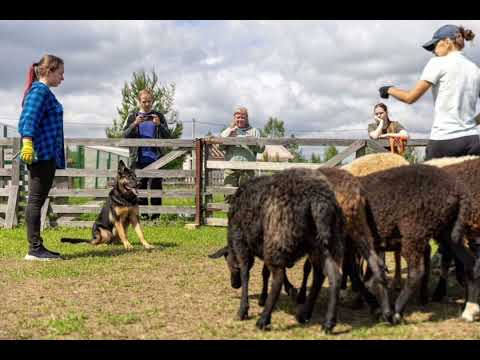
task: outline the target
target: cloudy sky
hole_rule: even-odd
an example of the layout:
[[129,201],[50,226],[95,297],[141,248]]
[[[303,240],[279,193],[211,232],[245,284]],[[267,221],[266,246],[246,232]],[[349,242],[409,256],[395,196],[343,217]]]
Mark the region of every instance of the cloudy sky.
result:
[[[287,131],[300,137],[365,138],[367,125],[372,119],[373,105],[380,100],[377,89],[384,85],[394,85],[404,88],[412,88],[432,54],[420,48],[439,26],[447,23],[462,24],[479,34],[480,22],[471,20],[345,21],[67,21],[4,21],[0,23],[0,46],[3,60],[0,69],[0,122],[16,126],[20,112],[21,95],[28,66],[46,53],[58,55],[65,60],[65,81],[53,91],[64,107],[65,132],[67,137],[105,137],[104,127],[111,125],[121,103],[121,89],[125,81],[129,81],[134,71],[155,69],[163,84],[176,83],[175,108],[184,124],[184,138],[192,137],[192,117],[197,120],[196,135],[200,136],[210,131],[216,133],[229,123],[233,107],[243,105],[249,109],[252,126],[262,127],[270,115],[284,120]],[[414,105],[407,105],[391,99],[383,101],[389,106],[391,118],[405,125],[414,138],[427,138],[431,127],[433,103],[430,92]],[[480,45],[472,46],[467,42],[465,54],[476,63],[480,63]]]

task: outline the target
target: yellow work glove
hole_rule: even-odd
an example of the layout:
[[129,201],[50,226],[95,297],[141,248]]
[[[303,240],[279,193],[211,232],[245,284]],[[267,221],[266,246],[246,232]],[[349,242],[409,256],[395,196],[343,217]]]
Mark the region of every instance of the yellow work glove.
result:
[[32,163],[34,157],[34,153],[33,144],[32,140],[24,138],[22,141],[22,147],[20,157],[22,161],[29,165]]

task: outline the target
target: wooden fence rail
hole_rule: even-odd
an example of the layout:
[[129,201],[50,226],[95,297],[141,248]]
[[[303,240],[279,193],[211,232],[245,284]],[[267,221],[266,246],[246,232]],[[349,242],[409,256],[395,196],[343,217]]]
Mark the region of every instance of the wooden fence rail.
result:
[[[189,185],[186,189],[140,190],[139,197],[161,197],[190,198],[195,199],[195,206],[139,206],[142,214],[179,214],[187,216],[195,216],[195,225],[226,226],[226,219],[212,217],[214,211],[228,211],[228,205],[214,200],[214,195],[232,195],[237,188],[229,186],[219,186],[224,169],[253,170],[258,173],[301,167],[306,168],[313,168],[337,166],[350,156],[359,157],[368,152],[384,152],[389,145],[388,140],[301,138],[210,138],[202,139],[170,139],[166,140],[146,139],[103,139],[69,138],[65,139],[65,145],[136,147],[142,146],[165,147],[172,149],[169,153],[146,168],[136,171],[137,177],[163,178],[168,181],[183,179],[185,184],[190,184],[189,179],[194,179],[194,188]],[[81,197],[90,197],[100,201],[107,197],[110,189],[70,189],[68,179],[74,177],[102,177],[113,178],[117,173],[115,169],[76,169],[68,168],[64,170],[57,170],[54,185],[42,210],[42,229],[46,226],[91,226],[92,221],[76,221],[74,215],[88,213],[93,215],[100,211],[101,205],[99,201],[90,204],[78,205],[69,205],[57,200],[62,198]],[[346,148],[325,163],[316,164],[308,163],[274,162],[252,162],[222,161],[209,159],[209,147],[215,144],[236,146],[245,145],[285,145],[296,144],[302,146],[340,146]],[[24,166],[20,162],[18,157],[11,159],[11,165],[7,166],[5,162],[5,153],[16,154],[20,148],[20,138],[0,138],[0,178],[8,181],[8,186],[0,188],[0,198],[8,198],[6,203],[0,203],[0,215],[5,214],[4,218],[0,218],[0,224],[9,229],[17,224],[21,189],[21,171]],[[166,170],[161,167],[190,152],[194,157],[194,170]],[[428,140],[418,139],[408,141],[408,147],[426,146]],[[55,215],[51,221],[47,221],[49,212]]]

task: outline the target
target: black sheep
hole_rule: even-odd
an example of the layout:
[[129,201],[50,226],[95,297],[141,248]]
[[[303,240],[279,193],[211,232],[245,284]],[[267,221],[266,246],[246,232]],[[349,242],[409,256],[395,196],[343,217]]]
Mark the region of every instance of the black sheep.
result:
[[[326,176],[331,184],[346,221],[345,226],[346,236],[346,248],[343,266],[343,277],[350,276],[353,288],[357,289],[370,306],[372,312],[378,308],[378,303],[372,295],[368,292],[360,278],[357,258],[357,254],[365,259],[373,271],[377,294],[382,305],[383,318],[391,322],[391,312],[388,297],[387,280],[385,272],[385,266],[374,250],[376,246],[368,222],[369,206],[358,178],[344,170],[336,168],[321,168],[316,170]],[[297,299],[298,303],[304,303],[307,281],[310,270],[310,264],[307,258],[304,267],[304,275],[301,287]],[[268,270],[264,267],[263,271],[264,283],[261,298],[265,297],[268,279]]]
[[261,316],[256,325],[261,329],[265,329],[271,322],[271,314],[279,295],[285,276],[285,269],[293,266],[295,262],[307,254],[314,270],[313,283],[305,304],[298,307],[296,318],[301,324],[311,318],[314,305],[326,274],[329,281],[329,303],[325,321],[323,327],[326,332],[331,332],[336,323],[338,298],[341,279],[341,268],[344,250],[344,218],[331,187],[326,178],[320,172],[304,169],[292,169],[279,172],[271,176],[263,176],[250,179],[238,189],[230,199],[230,206],[228,214],[228,245],[209,257],[216,258],[225,255],[231,275],[231,285],[235,288],[243,287],[239,312],[240,320],[248,317],[248,291],[249,271],[254,262],[254,257],[261,258],[273,277],[272,287]]

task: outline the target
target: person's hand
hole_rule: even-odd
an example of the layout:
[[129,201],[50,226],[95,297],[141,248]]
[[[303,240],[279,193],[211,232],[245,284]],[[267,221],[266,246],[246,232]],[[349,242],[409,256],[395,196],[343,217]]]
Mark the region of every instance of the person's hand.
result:
[[137,117],[136,117],[134,122],[134,126],[137,126],[144,121],[144,117],[141,115],[137,115]]
[[376,116],[374,116],[374,119],[380,124],[381,122],[383,127],[383,125],[384,119],[380,117]]
[[392,86],[384,86],[379,88],[380,97],[386,99],[390,98],[389,97],[389,93],[388,92],[389,88],[394,87]]
[[235,126],[231,129],[229,136],[232,137],[236,136],[236,132],[238,128],[239,127]]
[[20,157],[22,161],[29,165],[31,165],[34,157],[34,152],[32,139],[23,138],[22,143],[22,147]]
[[152,116],[153,121],[155,125],[160,125],[161,123],[160,117],[158,115],[154,114]]

